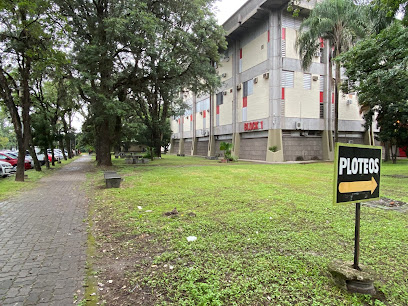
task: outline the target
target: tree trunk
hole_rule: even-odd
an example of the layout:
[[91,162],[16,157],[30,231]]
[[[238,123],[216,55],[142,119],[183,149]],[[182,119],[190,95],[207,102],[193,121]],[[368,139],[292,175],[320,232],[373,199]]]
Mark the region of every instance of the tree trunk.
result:
[[66,145],[68,154],[68,158],[71,159],[72,159],[72,147],[70,135],[68,133],[68,126],[66,121],[63,115],[62,118],[61,117],[63,123],[64,135]]
[[48,156],[47,148],[43,148],[44,155],[46,168],[49,169],[50,169],[50,165],[49,161]]
[[390,160],[390,142],[386,141],[384,144],[385,150],[384,161],[386,162]]
[[398,146],[396,145],[392,145],[392,144],[390,145],[391,149],[392,163],[395,164],[396,164],[397,160],[397,156]]
[[54,148],[54,144],[52,140],[50,143],[51,155],[52,159],[51,157],[52,166],[55,166],[55,161]]
[[63,140],[62,137],[59,141],[59,146],[63,156],[64,160],[67,160],[67,158],[65,154],[64,143],[63,145]]
[[340,63],[338,62],[336,62],[336,67],[335,86],[335,116],[334,121],[335,119],[334,126],[334,142],[336,143],[338,142],[339,124],[339,88],[341,83],[340,68]]
[[103,123],[99,124],[97,127],[97,142],[98,146],[97,157],[97,165],[100,166],[112,166],[111,157],[111,151],[110,153],[111,146],[109,128],[109,124],[108,120],[104,120]]
[[41,166],[36,154],[34,147],[31,145],[29,145],[28,149],[33,160],[34,164],[34,169],[37,171],[42,171]]
[[16,179],[14,180],[23,182],[24,180],[24,175],[25,167],[24,169],[25,159],[25,149],[23,152],[24,146],[24,141],[23,136],[19,137],[18,138],[18,147],[19,145],[18,157],[16,173]]

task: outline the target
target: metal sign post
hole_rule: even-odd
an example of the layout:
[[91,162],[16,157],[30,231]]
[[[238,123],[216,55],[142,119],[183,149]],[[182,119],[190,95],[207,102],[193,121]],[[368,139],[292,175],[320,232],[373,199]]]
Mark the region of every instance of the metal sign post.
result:
[[356,203],[355,224],[355,237],[354,260],[353,268],[360,271],[359,260],[360,250],[359,246],[360,238],[360,218],[361,202],[374,200],[379,198],[381,161],[382,157],[381,147],[336,143],[335,162],[334,195],[334,203]]
[[360,240],[360,215],[361,203],[357,202],[359,203],[356,203],[355,224],[355,238],[354,257],[354,261],[353,268],[357,270],[361,270],[359,267],[359,260],[360,250],[359,246]]

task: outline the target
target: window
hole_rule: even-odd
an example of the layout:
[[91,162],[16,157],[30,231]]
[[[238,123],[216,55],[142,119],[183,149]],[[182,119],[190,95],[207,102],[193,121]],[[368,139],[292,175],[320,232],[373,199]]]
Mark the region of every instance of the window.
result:
[[324,90],[325,76],[324,75],[320,75],[320,82],[319,91],[321,92],[325,91]]
[[324,117],[324,104],[322,103],[320,103],[319,114],[319,118],[323,119]]
[[303,88],[307,90],[310,90],[311,88],[311,74],[305,73],[304,72],[303,79]]
[[282,70],[282,87],[285,88],[293,88],[294,86],[294,71],[288,71]]
[[199,112],[209,109],[210,103],[210,99],[208,98],[205,99],[197,102],[197,105],[196,112]]
[[253,94],[253,79],[252,79],[250,80],[249,80],[243,83],[243,97],[246,97]]
[[216,105],[218,106],[223,104],[223,93],[221,92],[217,94],[216,95]]

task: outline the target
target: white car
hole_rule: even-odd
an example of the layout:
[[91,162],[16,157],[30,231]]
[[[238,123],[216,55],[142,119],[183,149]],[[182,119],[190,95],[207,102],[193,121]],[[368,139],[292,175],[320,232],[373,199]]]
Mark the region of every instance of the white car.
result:
[[[61,150],[59,149],[54,149],[54,156],[55,160],[59,161],[63,159],[63,155]],[[52,155],[52,153],[51,149],[48,149],[47,151],[49,155]]]
[[0,161],[0,175],[1,177],[5,177],[9,176],[12,172],[15,172],[15,170],[13,166],[9,163],[4,161]]

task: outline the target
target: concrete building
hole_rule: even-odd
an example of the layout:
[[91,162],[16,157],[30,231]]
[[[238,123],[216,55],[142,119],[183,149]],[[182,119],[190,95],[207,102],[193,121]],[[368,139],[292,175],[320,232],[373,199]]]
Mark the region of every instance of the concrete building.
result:
[[[287,10],[287,0],[249,0],[238,11],[223,24],[229,48],[223,53],[221,62],[216,65],[223,85],[216,92],[203,96],[197,96],[191,92],[183,93],[184,99],[192,108],[183,116],[172,120],[172,136],[170,153],[175,153],[188,155],[215,156],[222,153],[219,149],[221,141],[233,142],[233,154],[241,159],[272,161],[309,160],[313,159],[332,160],[334,153],[333,135],[334,93],[329,89],[328,64],[329,50],[323,40],[309,70],[303,72],[295,44],[298,30],[303,19],[314,5],[314,1],[302,3],[299,17],[294,17]],[[354,93],[340,96],[339,113],[339,141],[348,143],[373,144],[373,134],[364,133],[363,121]]]

